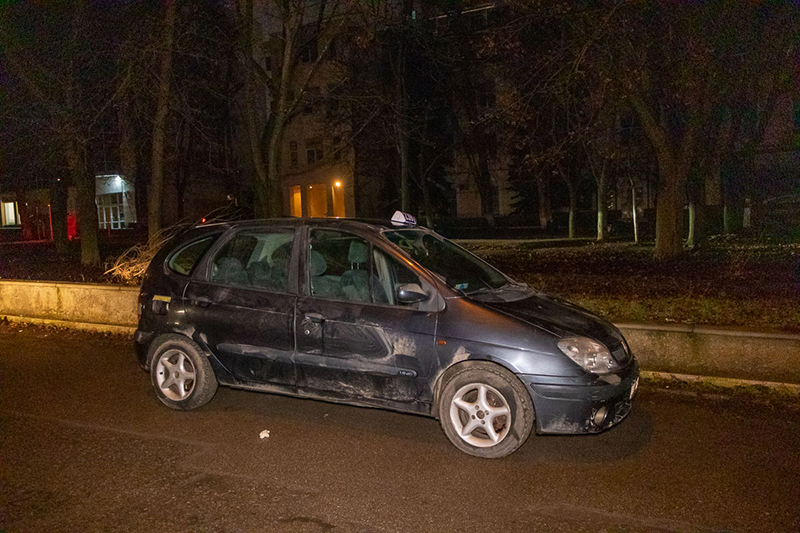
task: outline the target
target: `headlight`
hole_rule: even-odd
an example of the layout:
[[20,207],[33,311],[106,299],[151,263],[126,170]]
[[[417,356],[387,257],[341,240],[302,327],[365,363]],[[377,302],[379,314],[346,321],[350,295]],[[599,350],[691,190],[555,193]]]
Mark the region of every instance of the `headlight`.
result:
[[619,368],[619,366],[613,358],[606,346],[586,337],[570,337],[562,339],[558,343],[559,349],[584,369],[592,373],[603,374],[611,372]]

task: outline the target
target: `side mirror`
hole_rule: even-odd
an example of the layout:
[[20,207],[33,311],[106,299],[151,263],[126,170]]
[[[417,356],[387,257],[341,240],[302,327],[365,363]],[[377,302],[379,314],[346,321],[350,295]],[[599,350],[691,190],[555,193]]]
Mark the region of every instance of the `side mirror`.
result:
[[427,292],[422,289],[417,283],[411,283],[407,284],[399,285],[396,290],[396,298],[398,302],[405,304],[413,304],[427,300],[429,296]]

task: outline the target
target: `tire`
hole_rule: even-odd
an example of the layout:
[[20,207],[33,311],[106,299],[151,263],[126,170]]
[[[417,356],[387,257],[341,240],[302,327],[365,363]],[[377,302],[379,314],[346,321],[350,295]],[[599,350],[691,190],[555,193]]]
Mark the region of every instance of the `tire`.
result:
[[217,391],[218,383],[210,363],[200,347],[191,340],[183,336],[170,334],[155,340],[150,355],[150,372],[152,385],[158,398],[164,405],[177,410],[189,410],[201,407],[210,401]]
[[473,456],[484,458],[499,458],[511,454],[524,444],[532,431],[534,420],[534,409],[530,395],[517,377],[501,366],[486,362],[467,362],[458,365],[446,373],[438,400],[439,416],[442,428],[449,441],[458,449]]

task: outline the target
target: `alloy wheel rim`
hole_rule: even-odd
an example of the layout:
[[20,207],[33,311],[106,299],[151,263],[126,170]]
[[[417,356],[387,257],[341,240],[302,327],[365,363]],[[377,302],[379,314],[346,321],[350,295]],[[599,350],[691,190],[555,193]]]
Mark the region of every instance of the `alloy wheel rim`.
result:
[[195,384],[196,374],[194,366],[188,356],[184,352],[174,349],[167,351],[160,356],[156,368],[156,378],[160,391],[169,399],[175,401],[185,400],[193,391]]
[[483,448],[495,446],[501,443],[508,434],[511,424],[511,413],[508,403],[502,394],[496,389],[484,383],[472,383],[462,387],[456,392],[451,401],[450,412],[451,423],[459,436],[463,441],[473,446]]

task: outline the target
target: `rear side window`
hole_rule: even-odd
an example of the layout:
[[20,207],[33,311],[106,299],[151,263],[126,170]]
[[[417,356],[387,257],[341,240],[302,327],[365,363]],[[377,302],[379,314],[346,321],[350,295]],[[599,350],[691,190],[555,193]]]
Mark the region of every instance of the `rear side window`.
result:
[[289,287],[290,264],[294,235],[294,230],[275,228],[277,229],[242,231],[226,243],[212,261],[210,281],[217,283],[256,288],[282,292],[286,292]]
[[215,235],[192,242],[184,246],[174,253],[173,253],[168,262],[168,267],[173,271],[179,274],[187,276],[191,274],[195,266],[210,247],[217,236]]

